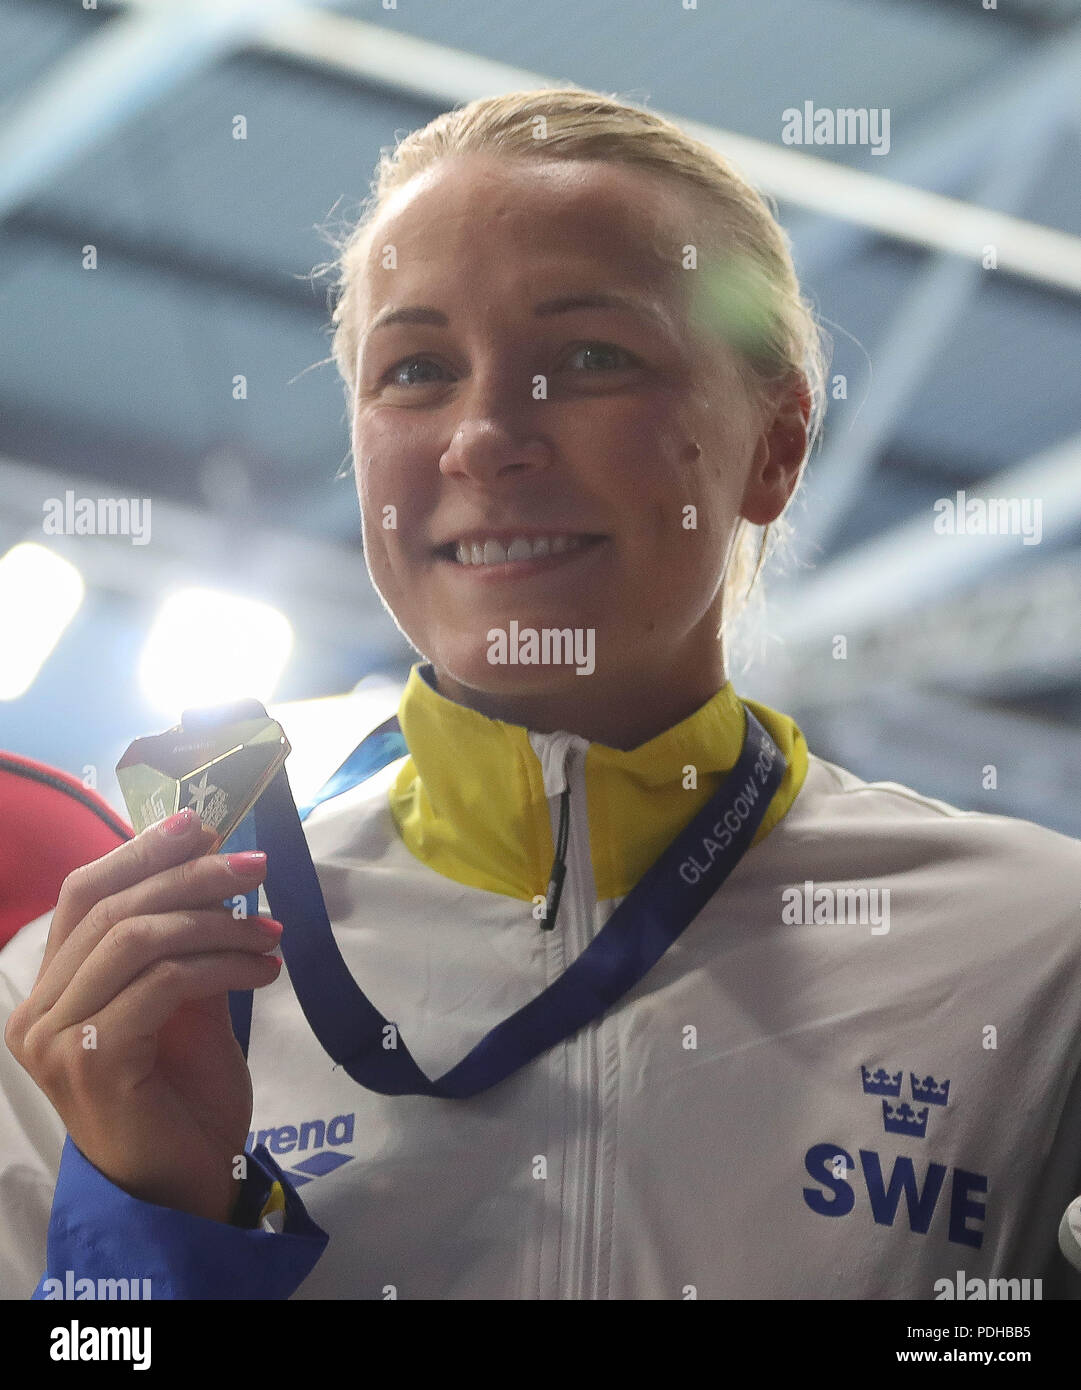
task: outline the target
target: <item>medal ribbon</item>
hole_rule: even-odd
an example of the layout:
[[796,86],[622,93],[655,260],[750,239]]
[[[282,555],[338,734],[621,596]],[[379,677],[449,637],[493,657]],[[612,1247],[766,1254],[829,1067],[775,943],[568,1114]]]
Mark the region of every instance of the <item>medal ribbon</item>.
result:
[[[361,1086],[384,1095],[415,1094],[462,1100],[491,1088],[608,1010],[641,979],[680,936],[733,871],[753,839],[787,767],[781,751],[746,704],[747,729],[739,759],[716,794],[659,856],[576,960],[545,990],[494,1028],[459,1062],[435,1081],[425,1076],[394,1026],[396,1047],[384,1045],[390,1025],[355,982],[335,941],[311,855],[284,768],[278,772],[228,843],[228,850],[259,847],[268,852],[265,892],[273,915],[284,924],[281,949],[298,1002],[321,1046]],[[395,716],[366,738],[302,812],[305,818],[318,803],[349,789],[408,752]],[[253,992],[229,992],[234,1028],[246,1055]]]

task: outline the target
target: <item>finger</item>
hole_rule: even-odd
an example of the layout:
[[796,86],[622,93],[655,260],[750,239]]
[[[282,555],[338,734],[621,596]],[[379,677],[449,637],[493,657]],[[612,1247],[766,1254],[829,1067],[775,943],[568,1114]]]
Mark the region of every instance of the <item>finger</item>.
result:
[[40,974],[32,995],[34,1012],[38,1016],[53,1007],[92,951],[123,921],[155,914],[190,910],[209,906],[220,907],[227,897],[243,895],[252,890],[266,874],[266,858],[248,865],[245,855],[195,856],[94,904],[58,950],[48,968]]
[[153,874],[185,861],[196,853],[202,853],[214,842],[193,811],[189,818],[182,812],[157,826],[151,827],[111,852],[72,871],[65,879],[53,914],[39,977],[44,974],[56,954],[75,928],[98,901],[127,888]]
[[111,1057],[131,1059],[133,1043],[153,1041],[157,1033],[183,1005],[236,991],[258,989],[278,978],[282,963],[280,957],[242,952],[214,952],[199,955],[159,960],[116,996],[93,1020],[97,1032],[99,1059]]
[[234,920],[229,913],[206,910],[128,918],[115,927],[88,956],[49,1012],[49,1027],[54,1033],[93,1017],[142,974],[163,960],[215,953],[240,951],[257,955],[274,950],[280,941],[281,929],[260,918]]
[[[42,1021],[29,1030],[23,1042],[21,1062],[58,1107],[85,1105],[88,1096],[100,1094],[106,1078],[110,1093],[146,1079],[157,1055],[156,1034],[183,1005],[238,991],[258,989],[276,980],[282,964],[280,957],[239,952],[224,952],[159,960],[110,1001],[99,1014],[59,1033],[47,1032]],[[86,1047],[86,1026],[93,1026],[93,1047]]]

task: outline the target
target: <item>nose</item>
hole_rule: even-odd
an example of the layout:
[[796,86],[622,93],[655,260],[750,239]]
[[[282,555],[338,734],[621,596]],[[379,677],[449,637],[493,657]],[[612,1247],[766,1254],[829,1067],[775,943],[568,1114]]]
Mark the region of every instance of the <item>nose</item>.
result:
[[532,399],[519,403],[524,409],[507,408],[507,402],[522,386],[504,382],[496,390],[483,391],[467,398],[467,406],[440,461],[440,471],[444,476],[465,478],[484,484],[544,469],[551,463],[550,444],[537,433],[530,418]]
[[440,471],[445,477],[459,476],[488,484],[506,477],[538,471],[548,467],[549,453],[547,446],[537,438],[527,441],[517,438],[503,426],[491,420],[468,421],[459,426],[440,461]]

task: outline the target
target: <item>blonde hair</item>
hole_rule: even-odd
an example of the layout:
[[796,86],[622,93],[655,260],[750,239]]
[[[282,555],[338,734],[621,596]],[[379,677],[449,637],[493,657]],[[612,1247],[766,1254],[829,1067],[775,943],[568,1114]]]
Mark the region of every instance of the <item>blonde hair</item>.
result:
[[[333,356],[345,386],[349,416],[352,421],[359,328],[357,306],[369,250],[369,231],[391,195],[443,157],[476,153],[498,154],[510,157],[602,161],[638,167],[671,178],[697,196],[727,258],[723,275],[713,277],[713,308],[727,324],[745,386],[759,394],[794,375],[802,378],[810,398],[809,437],[801,472],[820,433],[825,404],[828,339],[802,295],[790,253],[790,242],[776,219],[776,209],[719,154],[666,119],[604,93],[574,86],[514,92],[477,100],[442,114],[382,152],[360,218],[342,239],[331,238],[338,257],[330,268],[337,272],[337,302],[333,314]],[[792,529],[783,515],[761,529],[741,517],[726,570],[722,631],[744,608],[768,555],[787,540]],[[762,531],[754,560],[753,531]],[[536,136],[542,118],[543,139]]]

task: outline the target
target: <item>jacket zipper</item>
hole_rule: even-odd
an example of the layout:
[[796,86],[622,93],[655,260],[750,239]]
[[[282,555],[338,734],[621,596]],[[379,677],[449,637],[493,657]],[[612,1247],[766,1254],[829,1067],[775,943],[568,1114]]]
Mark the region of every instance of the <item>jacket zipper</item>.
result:
[[[595,1297],[592,1264],[596,1243],[595,1195],[597,1184],[596,1165],[599,1140],[599,1083],[595,1027],[587,1025],[562,1045],[564,1064],[561,1104],[556,1113],[562,1116],[562,1176],[559,1218],[559,1255],[556,1267],[557,1298],[572,1300]],[[553,879],[549,887],[549,905],[556,899],[557,914],[551,912],[544,925],[550,928],[549,946],[552,958],[551,979],[560,975],[586,947],[594,934],[596,893],[590,851],[584,763],[589,741],[573,734],[530,735],[541,764],[556,850]]]

